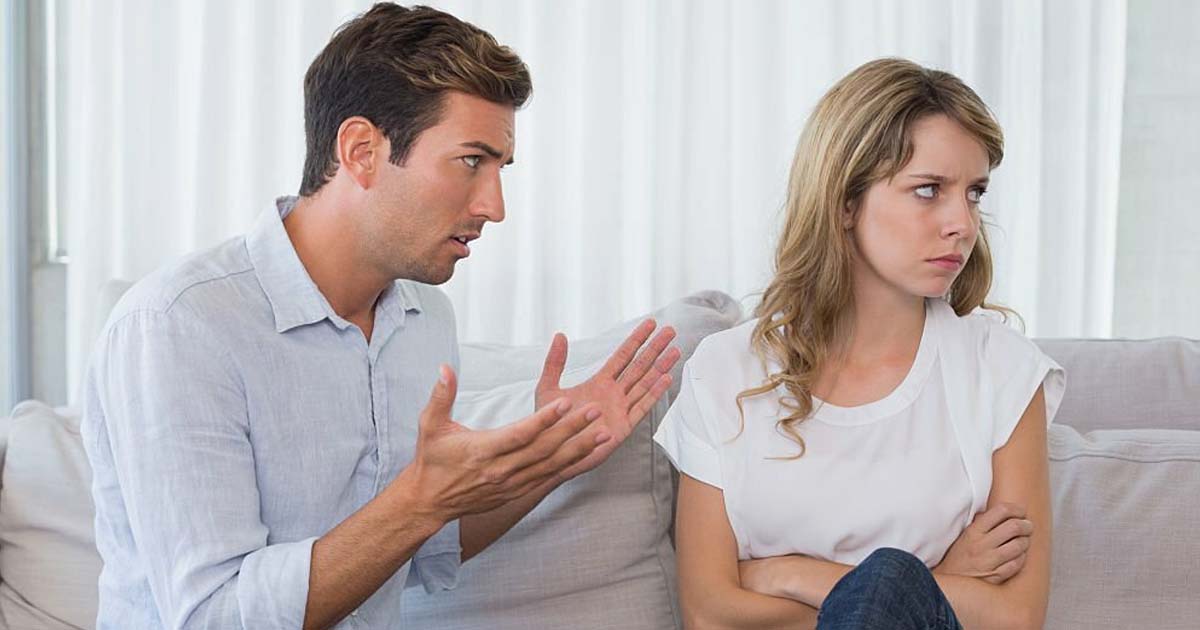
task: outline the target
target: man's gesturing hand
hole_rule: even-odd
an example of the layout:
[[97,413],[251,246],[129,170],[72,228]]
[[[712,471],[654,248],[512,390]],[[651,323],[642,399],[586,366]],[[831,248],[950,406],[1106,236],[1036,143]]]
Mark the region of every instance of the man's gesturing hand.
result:
[[561,478],[565,480],[594,468],[607,459],[628,436],[670,386],[671,380],[669,372],[680,357],[679,348],[668,347],[676,332],[670,327],[665,327],[647,343],[657,326],[653,320],[646,320],[639,325],[617,349],[599,371],[585,382],[567,389],[560,388],[560,381],[567,360],[567,338],[561,334],[556,334],[548,352],[541,377],[535,391],[535,406],[542,408],[551,401],[565,396],[575,405],[597,405],[602,413],[598,423],[612,439],[594,450],[589,456],[566,470]]
[[457,390],[456,374],[447,366],[442,366],[440,377],[420,418],[416,451],[413,461],[396,479],[416,493],[414,504],[442,523],[468,514],[489,511],[520,497],[584,459],[611,440],[611,434],[594,422],[601,414],[598,405],[577,404],[564,397],[554,397],[531,415],[513,424],[496,429],[475,431],[453,421],[450,416]]

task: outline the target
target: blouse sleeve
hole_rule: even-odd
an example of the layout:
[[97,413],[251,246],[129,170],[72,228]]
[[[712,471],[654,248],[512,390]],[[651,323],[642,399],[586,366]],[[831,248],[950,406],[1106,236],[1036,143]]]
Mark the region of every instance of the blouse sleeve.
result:
[[692,365],[690,361],[684,368],[679,393],[660,425],[654,437],[655,442],[662,448],[677,469],[681,472],[700,481],[718,488],[723,488],[723,483],[718,449],[713,439],[713,432],[697,402],[695,389],[696,381],[692,375]]
[[998,450],[1006,444],[1039,387],[1044,387],[1047,425],[1053,420],[1063,399],[1066,383],[1064,370],[1023,334],[999,322],[991,322],[983,353],[985,371],[991,382],[993,420],[992,451]]

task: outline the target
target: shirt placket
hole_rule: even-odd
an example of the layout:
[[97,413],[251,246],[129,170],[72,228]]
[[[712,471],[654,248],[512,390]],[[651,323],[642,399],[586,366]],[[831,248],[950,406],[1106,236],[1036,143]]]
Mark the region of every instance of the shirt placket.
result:
[[377,347],[373,347],[368,350],[369,389],[371,398],[371,408],[373,430],[375,430],[377,462],[372,492],[373,496],[377,496],[381,490],[381,486],[385,476],[385,471],[390,467],[390,450],[388,446],[388,438],[390,427],[388,420],[388,400],[387,383],[383,371],[379,367],[379,353]]

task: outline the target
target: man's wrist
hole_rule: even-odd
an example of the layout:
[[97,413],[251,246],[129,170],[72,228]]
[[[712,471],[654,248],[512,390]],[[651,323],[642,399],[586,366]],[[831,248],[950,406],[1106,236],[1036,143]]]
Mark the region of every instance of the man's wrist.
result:
[[411,466],[404,469],[385,490],[386,501],[402,516],[397,522],[405,522],[417,532],[431,536],[447,524],[460,516],[439,508],[432,499],[422,492]]

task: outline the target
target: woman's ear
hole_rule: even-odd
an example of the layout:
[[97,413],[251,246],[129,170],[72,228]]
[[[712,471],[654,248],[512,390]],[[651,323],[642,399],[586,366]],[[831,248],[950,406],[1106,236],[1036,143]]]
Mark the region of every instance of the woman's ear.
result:
[[855,226],[858,210],[856,202],[848,202],[843,208],[841,214],[842,226],[844,230],[849,231]]

